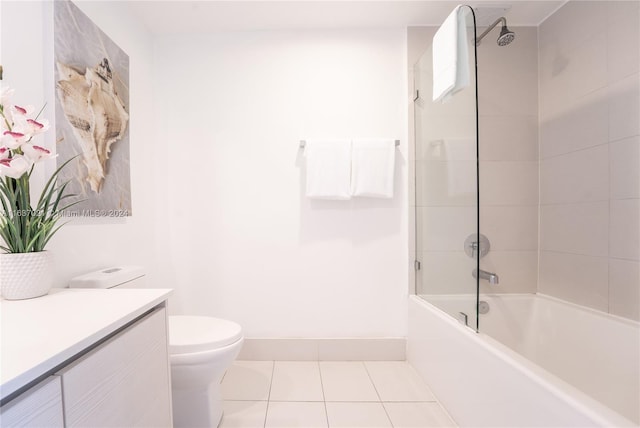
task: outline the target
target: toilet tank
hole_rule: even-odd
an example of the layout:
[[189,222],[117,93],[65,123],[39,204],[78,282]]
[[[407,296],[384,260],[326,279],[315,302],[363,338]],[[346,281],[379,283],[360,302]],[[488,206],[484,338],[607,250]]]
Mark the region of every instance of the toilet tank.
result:
[[118,287],[123,288],[143,288],[145,284],[145,272],[143,268],[139,266],[115,266],[92,272],[71,279],[68,284],[69,288],[114,288]]

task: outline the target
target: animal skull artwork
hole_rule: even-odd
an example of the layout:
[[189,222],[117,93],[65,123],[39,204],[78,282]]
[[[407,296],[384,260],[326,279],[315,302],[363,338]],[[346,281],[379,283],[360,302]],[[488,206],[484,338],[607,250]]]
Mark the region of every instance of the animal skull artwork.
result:
[[107,171],[107,163],[111,149],[111,145],[124,137],[129,118],[123,102],[115,90],[112,73],[108,60],[105,58],[93,68],[86,68],[83,72],[69,65],[58,62],[57,68],[60,78],[56,85],[57,93],[65,116],[72,126],[74,133],[82,148],[83,154],[83,162],[87,171],[86,180],[89,184],[92,191],[96,193],[100,193]]

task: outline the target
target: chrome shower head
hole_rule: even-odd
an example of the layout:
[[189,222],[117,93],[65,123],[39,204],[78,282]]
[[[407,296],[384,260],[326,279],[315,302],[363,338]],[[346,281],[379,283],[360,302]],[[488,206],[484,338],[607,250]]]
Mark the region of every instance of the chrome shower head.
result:
[[476,46],[478,46],[483,38],[499,23],[502,23],[502,28],[499,36],[496,43],[500,46],[505,46],[509,44],[513,41],[515,37],[515,33],[511,31],[507,28],[506,21],[505,17],[500,17],[483,32],[476,40]]
[[497,44],[500,46],[505,46],[511,43],[515,38],[515,34],[514,32],[509,30],[506,25],[503,25],[499,36],[497,40]]

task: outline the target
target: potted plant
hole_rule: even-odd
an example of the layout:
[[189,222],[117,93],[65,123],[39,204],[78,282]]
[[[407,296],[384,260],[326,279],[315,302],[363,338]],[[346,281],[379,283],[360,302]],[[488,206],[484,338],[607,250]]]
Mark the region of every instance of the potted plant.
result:
[[53,157],[51,151],[41,146],[32,143],[33,137],[46,131],[50,125],[45,119],[38,119],[40,113],[32,118],[33,107],[29,106],[22,107],[11,103],[12,90],[0,88],[0,292],[5,299],[25,299],[47,294],[52,284],[52,263],[51,254],[44,250],[51,238],[60,228],[61,211],[75,203],[64,205],[64,200],[73,195],[65,194],[68,182],[59,184],[57,178],[59,171],[73,159],[71,159],[61,165],[47,181],[35,205],[31,203],[30,179],[36,164]]

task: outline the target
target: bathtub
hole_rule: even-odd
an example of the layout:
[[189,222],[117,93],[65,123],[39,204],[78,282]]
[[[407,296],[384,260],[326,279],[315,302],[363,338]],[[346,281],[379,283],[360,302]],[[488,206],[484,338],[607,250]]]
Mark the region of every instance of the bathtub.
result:
[[489,303],[490,311],[480,317],[480,334],[453,318],[461,312],[468,313],[471,325],[475,310],[475,296],[429,296],[429,302],[417,296],[410,296],[409,305],[408,360],[424,378],[460,427],[615,427],[636,426],[640,425],[640,324],[546,296],[545,295],[483,295],[481,299]]

